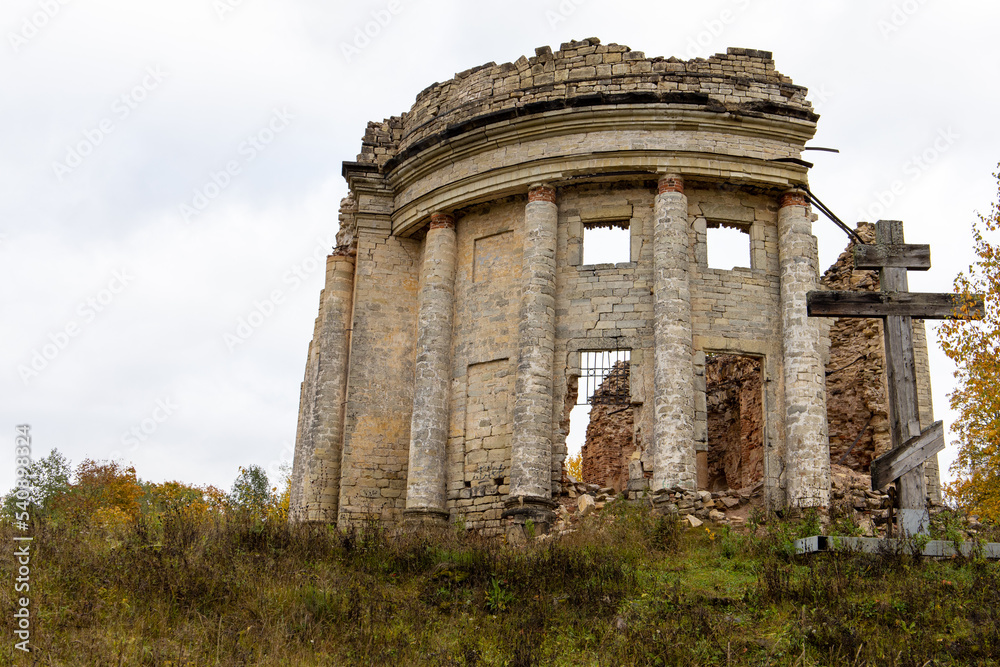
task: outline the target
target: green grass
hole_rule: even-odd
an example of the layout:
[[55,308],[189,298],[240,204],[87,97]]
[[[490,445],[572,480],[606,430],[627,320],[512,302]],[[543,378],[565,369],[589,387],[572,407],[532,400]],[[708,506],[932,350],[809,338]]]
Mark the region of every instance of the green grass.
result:
[[[982,561],[919,561],[904,553],[875,555],[824,554],[806,558],[790,555],[790,540],[814,527],[808,519],[796,524],[771,520],[750,536],[710,526],[683,531],[677,523],[623,503],[611,503],[599,516],[589,517],[574,534],[520,548],[458,532],[387,534],[374,523],[346,533],[328,527],[268,525],[244,518],[134,525],[112,539],[83,527],[37,526],[33,545],[32,598],[34,660],[43,665],[588,665],[1000,665],[1000,566]],[[5,642],[0,649],[0,664],[31,664],[12,645],[13,584],[0,587]],[[4,581],[11,582],[11,548],[0,555]],[[9,546],[14,530],[2,526],[0,539]]]

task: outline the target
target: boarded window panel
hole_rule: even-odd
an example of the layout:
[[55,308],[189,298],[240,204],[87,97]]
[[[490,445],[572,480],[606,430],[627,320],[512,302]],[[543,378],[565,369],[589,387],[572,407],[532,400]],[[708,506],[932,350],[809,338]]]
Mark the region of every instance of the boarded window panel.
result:
[[468,380],[465,433],[465,480],[475,485],[490,483],[495,479],[508,477],[509,471],[511,424],[509,416],[509,398],[512,392],[514,377],[509,359],[502,359],[468,366]]
[[514,238],[512,231],[508,231],[475,240],[473,274],[473,282],[484,282],[507,278],[507,274],[517,263],[513,254]]

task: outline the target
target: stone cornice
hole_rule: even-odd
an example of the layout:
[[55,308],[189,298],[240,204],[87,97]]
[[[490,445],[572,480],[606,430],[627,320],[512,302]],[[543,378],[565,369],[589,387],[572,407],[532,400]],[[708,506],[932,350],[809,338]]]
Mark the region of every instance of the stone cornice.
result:
[[715,113],[726,113],[741,117],[754,117],[777,116],[808,121],[814,124],[820,117],[813,112],[794,106],[767,101],[759,101],[727,106],[705,93],[688,92],[632,91],[614,94],[596,93],[568,98],[530,103],[526,105],[483,114],[458,123],[444,124],[438,119],[428,121],[427,126],[443,126],[441,130],[407,146],[387,160],[383,166],[383,171],[390,172],[398,165],[434,146],[475,130],[505,122],[561,110],[584,109],[600,109],[606,107],[653,105],[687,106]]
[[[656,178],[656,172],[671,171],[702,180],[742,183],[768,189],[785,189],[806,182],[806,167],[797,164],[768,161],[775,158],[798,158],[803,145],[815,134],[815,123],[810,120],[770,116],[750,117],[709,111],[696,107],[652,105],[562,109],[475,129],[432,146],[400,163],[385,176],[395,194],[393,229],[396,234],[408,235],[434,211],[455,208],[526,191],[531,184],[542,180],[557,183],[604,180],[613,175]],[[705,149],[717,145],[718,153]]]

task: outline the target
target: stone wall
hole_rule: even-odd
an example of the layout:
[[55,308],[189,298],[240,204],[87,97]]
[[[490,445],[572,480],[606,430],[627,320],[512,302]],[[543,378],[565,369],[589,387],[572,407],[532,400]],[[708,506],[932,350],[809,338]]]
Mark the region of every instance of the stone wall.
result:
[[319,315],[315,323],[313,340],[310,344],[305,379],[302,385],[300,400],[301,409],[297,434],[298,450],[304,454],[296,457],[292,472],[290,506],[295,520],[332,521],[337,518],[340,487],[344,409],[348,362],[354,280],[354,259],[348,255],[336,254],[328,256],[326,264],[326,287],[321,291]]
[[[641,279],[651,245],[649,209],[652,192],[626,188],[588,186],[561,191],[560,213],[565,221],[565,250],[561,231],[559,253],[565,252],[566,266],[560,270],[561,297],[557,303],[557,356],[565,340],[566,350],[632,348],[631,378],[633,442],[646,476],[653,471],[652,450],[653,417],[649,399],[653,392],[650,363],[652,286]],[[688,259],[695,349],[748,354],[764,359],[771,378],[781,374],[781,341],[778,276],[777,203],[773,198],[749,195],[732,189],[691,187],[688,191]],[[632,262],[591,267],[582,265],[582,230],[586,222],[627,218],[632,239]],[[727,270],[710,268],[707,263],[707,228],[709,224],[736,224],[747,231],[752,266]],[[754,410],[768,418],[749,430],[760,443],[768,436],[775,459],[782,436],[780,383],[772,382],[763,390],[759,381]],[[619,468],[617,458],[600,446],[601,454],[585,457],[592,460],[592,482],[627,478],[628,460]],[[708,449],[708,416],[705,410],[705,383],[696,393],[695,436],[702,450]],[[748,468],[755,483],[763,473],[765,448],[756,448]],[[624,434],[605,435],[604,425],[589,432],[588,447],[595,438],[609,442],[624,441]],[[568,373],[574,372],[573,361],[567,361]],[[557,443],[565,439],[564,431],[557,434]],[[596,464],[599,459],[607,460],[607,467]],[[622,429],[620,421],[607,428]]]
[[413,393],[415,324],[421,247],[416,240],[403,239],[374,231],[364,230],[358,235],[350,364],[345,415],[339,503],[339,524],[345,525],[372,517],[392,521],[398,520],[404,507]]
[[523,201],[507,199],[469,208],[459,217],[457,226],[458,262],[456,281],[451,426],[449,434],[448,504],[453,520],[487,533],[500,531],[503,502],[510,485],[510,446],[519,297],[520,255],[524,209]]
[[[829,331],[829,356],[826,365],[827,407],[831,462],[867,474],[871,460],[889,451],[890,443],[885,379],[883,375],[884,349],[882,325],[879,319],[842,318],[832,321]],[[705,365],[708,468],[707,490],[740,489],[757,483],[763,476],[764,407],[760,361],[753,357],[724,354],[707,355]],[[628,460],[635,449],[632,410],[613,406],[594,406],[583,450],[584,481],[612,487],[619,479],[627,479]],[[879,290],[878,271],[853,269],[853,241],[821,278],[825,290]],[[922,425],[927,426],[932,420],[926,338],[922,321],[915,321],[918,391]],[[936,461],[930,462],[927,476],[929,493],[934,500],[941,499]],[[874,225],[860,222],[856,231],[866,243],[875,241]],[[767,249],[751,247],[759,262]],[[699,237],[695,252],[702,253],[704,240]],[[730,211],[729,219],[743,217]],[[720,277],[730,272],[717,272]]]
[[[579,374],[579,352],[587,350],[630,349],[630,411],[615,416],[618,434],[611,439],[630,440],[624,460],[601,475],[608,485],[626,486],[629,457],[638,451],[645,475],[653,471],[652,356],[652,210],[654,183],[568,186],[559,190],[559,220],[556,244],[556,323],[552,452],[552,488],[561,484],[568,425],[564,407]],[[512,369],[517,356],[515,341],[519,298],[519,252],[525,200],[510,199],[472,207],[458,216],[458,274],[456,282],[455,349],[449,485],[449,504],[453,519],[486,530],[498,528],[504,495],[509,491],[510,450],[480,448],[481,436],[509,443],[510,430],[494,431],[505,423],[496,410],[471,421],[468,412],[480,389],[475,387],[476,364],[503,363]],[[693,187],[688,192],[688,238],[694,343],[696,348],[766,356],[772,376],[781,368],[776,216],[778,203],[771,198],[724,190]],[[740,223],[748,232],[753,266],[728,270],[714,269],[707,266],[706,228],[709,223]],[[582,265],[584,226],[604,221],[629,221],[630,262]],[[767,390],[771,443],[780,444],[781,403],[775,382]],[[759,449],[750,468],[762,471],[764,449]],[[703,444],[707,442],[707,423],[704,416],[699,436]],[[760,411],[765,411],[764,391],[760,394]]]
[[[554,389],[560,411],[569,391],[575,392],[575,378],[580,375],[580,351],[626,349],[631,350],[629,387],[636,430],[635,443],[645,453],[648,469],[652,470],[652,449],[650,441],[652,430],[652,355],[646,352],[652,349],[652,210],[654,183],[571,186],[560,191],[560,222],[556,253],[558,270],[556,308],[556,380]],[[582,264],[584,225],[603,221],[629,221],[630,261],[613,264]],[[553,438],[553,480],[560,480],[562,463],[567,453],[565,442],[569,423],[559,419]]]
[[[867,471],[872,459],[891,449],[884,370],[884,348],[882,323],[879,319],[840,318],[833,321],[829,331],[830,353],[827,369],[827,397],[831,460],[857,471]],[[853,265],[853,241],[823,275],[822,284],[827,289],[877,291],[879,287],[878,271],[872,270],[854,270]],[[862,223],[856,231],[868,244],[875,241],[874,225]],[[857,438],[857,442],[850,454],[846,453]]]

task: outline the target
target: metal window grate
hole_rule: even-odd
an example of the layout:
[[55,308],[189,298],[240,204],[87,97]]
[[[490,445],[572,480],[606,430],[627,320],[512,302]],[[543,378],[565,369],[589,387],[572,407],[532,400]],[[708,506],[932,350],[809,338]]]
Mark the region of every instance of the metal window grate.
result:
[[629,375],[630,371],[630,350],[603,350],[601,351],[581,351],[581,373],[579,381],[578,404],[630,405]]

